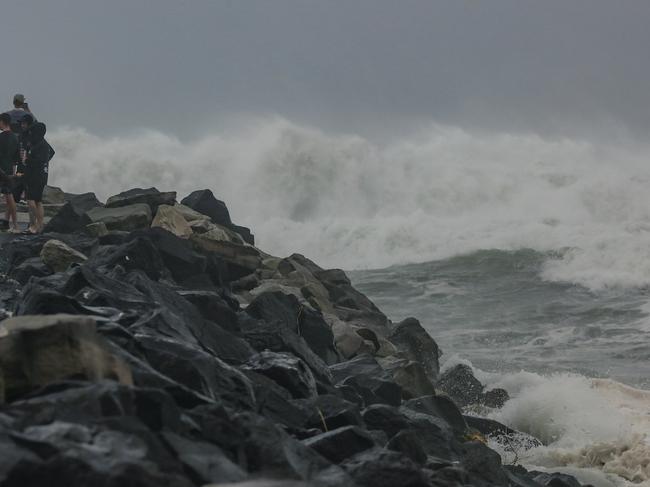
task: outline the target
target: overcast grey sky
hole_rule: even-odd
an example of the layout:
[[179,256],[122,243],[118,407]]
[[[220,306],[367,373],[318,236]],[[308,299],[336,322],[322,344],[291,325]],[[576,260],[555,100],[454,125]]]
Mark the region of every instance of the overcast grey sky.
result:
[[135,126],[181,131],[184,135],[192,124],[207,126],[234,113],[275,114],[329,129],[366,131],[374,125],[396,128],[411,121],[429,120],[488,130],[516,130],[559,133],[619,124],[643,136],[650,128],[650,0],[101,0],[23,0],[1,4],[2,32],[5,38],[1,87],[8,106],[13,91],[25,92],[37,115],[54,125],[80,125],[98,133],[117,133]]

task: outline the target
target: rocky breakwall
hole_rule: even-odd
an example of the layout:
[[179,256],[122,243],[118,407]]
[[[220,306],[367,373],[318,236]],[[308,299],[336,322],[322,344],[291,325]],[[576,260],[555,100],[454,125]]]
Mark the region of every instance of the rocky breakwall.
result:
[[[439,348],[414,318],[394,324],[366,297],[354,289],[343,271],[323,269],[303,256],[273,257],[255,247],[252,232],[232,222],[226,206],[208,190],[198,191],[177,202],[176,193],[133,189],[100,202],[92,194],[65,195],[41,236],[2,236],[0,296],[5,320],[0,323],[0,400],[1,486],[63,485],[70,486],[243,486],[421,487],[439,485],[514,486],[573,485],[574,479],[557,475],[540,476],[518,467],[503,466],[499,455],[487,446],[480,430],[497,436],[512,433],[497,423],[464,416],[456,403],[485,402],[488,395],[461,370],[439,378]],[[437,382],[451,393],[437,393]],[[506,400],[499,393],[488,400]]]

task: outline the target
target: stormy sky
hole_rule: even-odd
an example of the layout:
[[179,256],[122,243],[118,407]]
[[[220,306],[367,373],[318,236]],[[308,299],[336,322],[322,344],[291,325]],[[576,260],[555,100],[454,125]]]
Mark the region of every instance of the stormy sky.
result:
[[644,137],[650,127],[650,2],[643,0],[116,0],[23,0],[1,3],[3,46],[2,92],[8,106],[14,92],[25,92],[36,114],[53,125],[76,125],[100,133],[120,133],[138,126],[185,134],[196,133],[237,114],[276,114],[330,130],[370,132],[373,127],[396,130],[424,120],[490,131],[519,131],[558,134],[574,132],[593,133],[614,128]]

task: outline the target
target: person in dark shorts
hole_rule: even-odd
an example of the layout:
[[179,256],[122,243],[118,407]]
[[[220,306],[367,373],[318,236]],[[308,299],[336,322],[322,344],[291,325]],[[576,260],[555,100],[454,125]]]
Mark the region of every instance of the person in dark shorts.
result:
[[27,135],[29,146],[25,162],[25,169],[24,180],[26,187],[25,194],[29,206],[34,215],[34,223],[29,227],[28,232],[33,234],[41,232],[43,228],[44,212],[42,202],[43,191],[46,183],[46,179],[49,162],[53,155],[53,150],[44,137],[46,133],[46,128],[45,124],[41,122],[37,122],[28,130]]
[[17,232],[17,220],[16,205],[13,194],[12,179],[14,172],[14,165],[18,158],[19,149],[17,136],[11,131],[11,116],[7,113],[2,113],[0,116],[0,169],[1,173],[0,177],[0,193],[4,196],[6,207],[6,218],[10,223],[10,231]]
[[[35,121],[31,114],[26,114],[21,121],[21,129],[19,137],[18,135],[19,147],[19,156],[16,162],[16,172],[13,185],[14,189],[13,193],[15,202],[18,203],[23,199],[25,188],[24,176],[25,170],[25,160],[29,148],[28,133],[29,129]],[[33,223],[33,219],[30,212],[30,223]]]

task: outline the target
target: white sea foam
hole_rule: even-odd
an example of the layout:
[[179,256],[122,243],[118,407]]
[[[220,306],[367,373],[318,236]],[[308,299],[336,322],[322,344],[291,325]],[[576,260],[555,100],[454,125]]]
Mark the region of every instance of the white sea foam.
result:
[[[494,413],[494,418],[514,428],[532,435],[541,440],[546,446],[518,452],[518,460],[531,468],[541,468],[550,471],[559,470],[579,476],[583,481],[604,485],[650,485],[650,392],[633,388],[611,380],[592,380],[576,375],[564,374],[547,377],[526,373],[504,376],[491,385],[509,388],[513,397],[501,410]],[[512,452],[504,451],[504,458],[512,458]]]
[[58,153],[52,165],[52,182],[72,191],[97,190],[101,197],[138,185],[178,190],[181,194],[207,186],[228,203],[235,220],[256,230],[261,247],[280,255],[301,251],[324,265],[351,268],[377,268],[399,263],[427,261],[487,248],[515,249],[525,247],[546,251],[569,248],[561,258],[546,265],[545,278],[577,282],[596,288],[608,285],[650,285],[650,166],[643,148],[629,149],[571,139],[544,139],[534,135],[474,134],[457,128],[431,125],[410,136],[378,143],[353,135],[331,135],[277,118],[261,119],[186,143],[172,136],[149,131],[118,138],[98,137],[80,129],[58,129],[49,136]]

